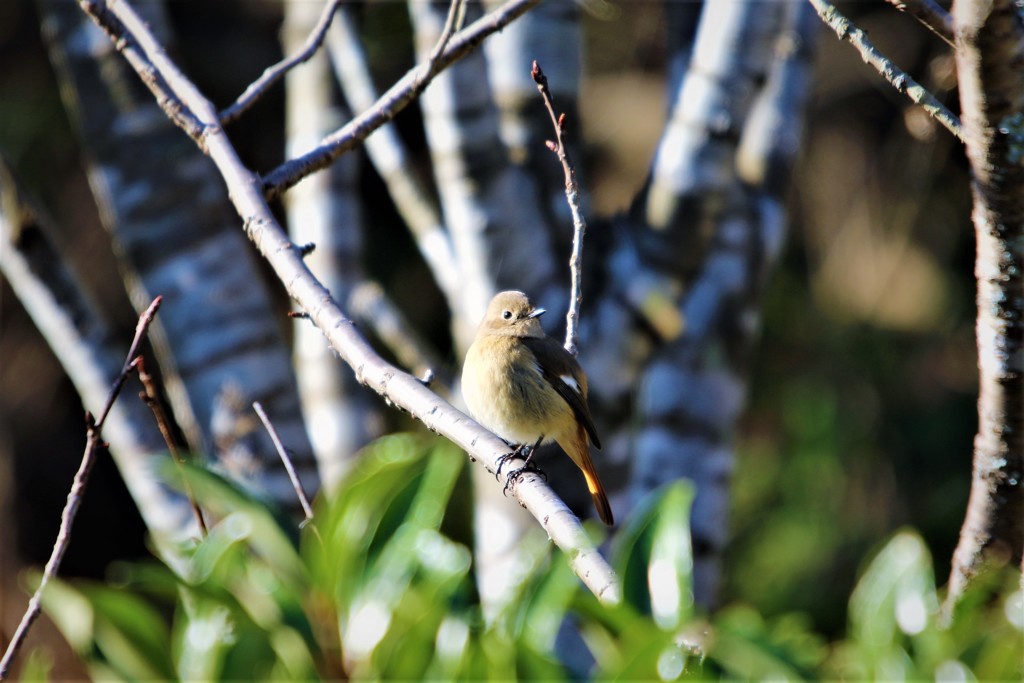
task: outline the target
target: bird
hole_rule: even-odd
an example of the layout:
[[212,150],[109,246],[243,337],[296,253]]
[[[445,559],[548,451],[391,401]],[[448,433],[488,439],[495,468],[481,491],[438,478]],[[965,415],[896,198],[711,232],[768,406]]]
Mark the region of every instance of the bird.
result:
[[577,360],[554,339],[546,335],[538,319],[546,309],[534,307],[525,292],[512,290],[497,293],[491,301],[466,356],[461,379],[462,393],[471,416],[480,424],[517,448],[499,459],[499,474],[503,463],[529,449],[525,465],[509,473],[508,483],[512,483],[530,465],[535,449],[542,444],[555,441],[582,471],[600,519],[609,526],[615,524],[611,507],[590,455],[588,441],[600,448],[600,442],[587,402],[587,377]]

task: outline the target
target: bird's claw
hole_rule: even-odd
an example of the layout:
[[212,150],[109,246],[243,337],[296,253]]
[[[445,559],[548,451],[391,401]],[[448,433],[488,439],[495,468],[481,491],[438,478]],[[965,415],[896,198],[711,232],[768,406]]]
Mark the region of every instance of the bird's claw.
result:
[[536,464],[531,461],[527,461],[524,465],[509,471],[503,491],[503,495],[507,495],[510,488],[515,486],[522,474],[529,472],[534,473],[541,477],[546,482],[549,480],[545,472],[539,468]]
[[499,457],[497,461],[497,468],[495,474],[496,480],[500,481],[500,477],[503,467],[508,461],[517,457],[518,455],[518,449],[517,449]]
[[[495,474],[496,480],[500,481],[500,477],[502,469],[509,460],[517,458],[522,458],[528,460],[529,446],[521,444],[514,448],[514,450],[499,457],[497,461],[498,465]],[[527,451],[526,455],[524,455],[524,451]]]
[[533,462],[533,457],[537,450],[543,442],[544,438],[542,433],[533,445],[521,444],[514,449],[513,451],[502,456],[498,460],[498,465],[496,474],[496,478],[500,481],[501,470],[505,463],[510,459],[518,457],[524,458],[524,465],[509,472],[502,492],[507,495],[508,489],[515,484],[517,480],[526,471],[538,473],[547,482],[547,475],[536,466]]

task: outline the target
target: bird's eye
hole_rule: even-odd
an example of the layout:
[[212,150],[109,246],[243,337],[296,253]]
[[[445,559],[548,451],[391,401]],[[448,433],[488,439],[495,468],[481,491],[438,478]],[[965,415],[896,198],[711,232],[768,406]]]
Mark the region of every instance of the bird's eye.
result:
[[506,311],[503,311],[502,316],[505,320],[508,320],[512,318],[512,312],[508,310],[504,310]]

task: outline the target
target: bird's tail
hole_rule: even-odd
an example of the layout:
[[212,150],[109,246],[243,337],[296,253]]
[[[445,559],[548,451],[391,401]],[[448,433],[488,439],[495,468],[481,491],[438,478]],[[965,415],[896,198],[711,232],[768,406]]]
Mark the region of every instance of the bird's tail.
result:
[[560,444],[566,452],[582,471],[599,517],[607,525],[611,527],[614,523],[613,514],[606,494],[590,455],[587,435],[581,425],[571,444]]

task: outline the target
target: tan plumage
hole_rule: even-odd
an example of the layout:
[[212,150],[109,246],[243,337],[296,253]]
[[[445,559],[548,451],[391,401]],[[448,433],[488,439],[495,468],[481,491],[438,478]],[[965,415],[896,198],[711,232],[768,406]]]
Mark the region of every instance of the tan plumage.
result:
[[462,378],[462,390],[468,409],[475,420],[510,443],[530,446],[543,436],[543,443],[556,441],[582,471],[600,517],[608,525],[613,524],[613,516],[604,490],[590,456],[588,440],[601,447],[586,400],[587,390],[586,375],[575,358],[556,341],[545,335],[538,318],[545,311],[533,307],[527,296],[519,291],[504,291],[493,298],[466,357]]

